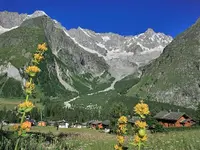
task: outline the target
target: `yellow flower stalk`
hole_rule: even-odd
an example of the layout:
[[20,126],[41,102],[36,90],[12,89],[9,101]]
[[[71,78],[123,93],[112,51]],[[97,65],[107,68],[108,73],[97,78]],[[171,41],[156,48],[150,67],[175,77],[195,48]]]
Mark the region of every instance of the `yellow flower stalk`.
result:
[[43,54],[46,50],[47,52],[47,47],[46,43],[42,43],[44,44],[38,44],[37,51],[33,56],[33,60],[31,65],[27,67],[25,71],[29,76],[30,78],[28,82],[26,82],[25,87],[26,97],[25,101],[19,104],[18,107],[18,112],[23,115],[22,116],[21,118],[20,125],[18,126],[14,126],[14,128],[18,134],[19,138],[18,138],[16,143],[15,146],[15,150],[18,150],[18,146],[19,142],[21,136],[27,136],[26,132],[30,131],[31,125],[31,123],[27,121],[25,123],[24,121],[26,113],[31,111],[33,107],[35,107],[31,101],[29,101],[29,97],[32,93],[32,92],[35,88],[35,86],[33,82],[32,83],[33,78],[36,74],[37,73],[41,71],[39,67],[37,65],[44,59]]
[[140,120],[137,120],[135,123],[136,130],[137,132],[135,136],[134,135],[133,144],[136,146],[138,146],[138,150],[140,150],[142,145],[144,145],[144,142],[148,141],[147,140],[146,127],[148,126],[146,122],[144,120],[149,113],[150,113],[149,108],[149,106],[142,101],[144,100],[141,100],[140,103],[136,104],[136,106],[134,108],[135,113],[140,116]]
[[124,143],[125,139],[124,135],[125,135],[127,130],[126,125],[127,127],[127,121],[128,121],[126,117],[125,116],[121,116],[118,120],[118,124],[117,135],[117,140],[118,144],[114,146],[115,150],[123,150]]

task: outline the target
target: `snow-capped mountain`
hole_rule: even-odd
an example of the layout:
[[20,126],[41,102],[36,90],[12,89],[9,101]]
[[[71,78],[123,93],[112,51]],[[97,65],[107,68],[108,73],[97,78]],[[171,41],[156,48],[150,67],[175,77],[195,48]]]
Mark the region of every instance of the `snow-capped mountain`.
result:
[[[30,15],[6,12],[0,12],[0,38],[8,39],[0,42],[0,51],[7,49],[3,46],[7,44],[17,49],[19,46],[19,51],[21,51],[21,45],[29,40],[29,47],[23,47],[22,57],[28,62],[27,58],[31,56],[29,49],[34,47],[40,39],[45,39],[52,54],[49,54],[49,59],[46,65],[47,72],[45,74],[51,81],[51,73],[55,76],[57,81],[63,86],[65,90],[77,93],[80,93],[80,85],[86,87],[90,90],[94,89],[94,85],[101,83],[109,83],[110,85],[100,90],[109,90],[113,89],[116,82],[129,75],[139,71],[139,67],[147,64],[152,60],[158,57],[162,52],[165,46],[169,44],[173,38],[162,33],[156,33],[151,29],[147,29],[147,31],[138,35],[130,36],[123,36],[113,33],[96,33],[90,30],[81,28],[73,29],[68,30],[57,21],[52,19],[43,11],[37,11]],[[21,64],[17,66],[14,62],[18,60],[12,55],[6,61],[2,58],[0,59],[2,63],[9,63],[19,69],[24,66]],[[16,50],[13,49],[13,53],[18,51]],[[16,35],[14,36],[6,36],[8,35]],[[14,37],[18,35],[18,39]],[[25,35],[27,39],[24,39]]]
[[117,34],[111,33],[96,33],[93,31],[79,27],[78,29],[71,29],[67,31],[70,37],[77,43],[87,51],[98,54],[98,56],[103,57],[110,66],[110,73],[116,78],[120,78],[125,76],[134,72],[133,66],[137,65],[138,66],[145,65],[150,61],[158,57],[162,52],[165,46],[172,41],[172,37],[166,35],[162,33],[156,33],[151,29],[147,29],[147,31],[141,34],[134,36],[122,36]]

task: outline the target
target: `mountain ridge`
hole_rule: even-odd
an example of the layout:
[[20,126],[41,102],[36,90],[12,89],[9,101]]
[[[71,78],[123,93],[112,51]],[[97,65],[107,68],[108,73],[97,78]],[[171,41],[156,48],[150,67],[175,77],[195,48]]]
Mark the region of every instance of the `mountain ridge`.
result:
[[[21,70],[17,75],[21,77],[23,83],[25,78],[21,74],[21,73],[27,64],[38,43],[43,42],[47,42],[50,51],[47,54],[47,60],[41,64],[42,72],[38,79],[38,86],[45,95],[55,97],[61,95],[69,95],[69,97],[73,97],[79,94],[87,94],[105,90],[113,90],[116,82],[129,75],[133,74],[137,74],[140,72],[139,67],[147,64],[161,54],[164,47],[171,42],[172,38],[161,33],[149,32],[141,34],[137,36],[129,37],[125,37],[111,33],[97,33],[80,28],[78,29],[72,29],[68,30],[57,21],[52,19],[44,12],[40,11],[37,11],[31,15],[26,15],[20,25],[14,29],[5,32],[0,35],[1,42],[0,43],[0,58],[2,65],[0,65],[6,69],[0,71],[0,74],[4,75],[10,73],[6,67],[9,62],[15,70]],[[6,78],[11,77],[7,76],[1,79],[3,85],[7,81]],[[45,84],[44,80],[50,82]],[[4,91],[3,87],[0,88]],[[9,24],[9,18],[7,24]],[[0,26],[2,25],[0,21]]]
[[152,100],[175,104],[194,108],[198,104],[200,100],[199,98],[200,94],[199,85],[199,68],[200,52],[199,54],[200,48],[200,19],[198,19],[195,24],[194,24],[185,31],[179,35],[168,45],[166,47],[160,57],[152,61],[149,65],[145,66],[142,77],[140,82],[131,89],[130,88],[128,95],[130,96],[135,94],[133,93],[137,93],[144,96],[146,98],[150,96]]

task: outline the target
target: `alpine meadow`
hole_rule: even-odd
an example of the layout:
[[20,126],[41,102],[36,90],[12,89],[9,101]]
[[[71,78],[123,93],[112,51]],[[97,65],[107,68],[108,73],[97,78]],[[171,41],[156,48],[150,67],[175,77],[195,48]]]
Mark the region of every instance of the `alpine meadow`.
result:
[[[92,27],[95,20],[85,23],[92,29],[80,27],[83,22],[81,18],[86,16],[79,14],[79,28],[68,28],[65,21],[56,16],[62,11],[70,11],[63,9],[64,5],[59,10],[44,12],[35,8],[33,13],[22,13],[25,9],[15,13],[11,8],[0,12],[0,140],[0,150],[200,150],[200,33],[200,18],[196,20],[186,29],[176,36],[171,36],[164,32],[157,32],[153,28],[157,22],[152,22],[152,28],[148,27],[144,33],[138,27],[137,34],[128,35],[115,32],[98,32],[99,23],[95,32]],[[109,18],[110,13],[105,15],[114,22],[122,16],[112,13],[117,16]],[[76,13],[65,13],[66,17],[77,15]],[[102,28],[111,24],[105,22],[101,24]],[[162,27],[172,30],[171,26]],[[119,26],[113,25],[113,31]],[[99,14],[104,15],[103,11]],[[141,28],[145,26],[141,24]]]

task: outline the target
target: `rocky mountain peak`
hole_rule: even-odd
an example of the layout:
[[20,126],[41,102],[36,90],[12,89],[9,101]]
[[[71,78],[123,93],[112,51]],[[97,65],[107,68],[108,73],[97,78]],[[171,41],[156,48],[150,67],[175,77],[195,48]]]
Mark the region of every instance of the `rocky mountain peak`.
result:
[[[90,30],[81,28],[67,30],[55,20],[54,20],[49,17],[42,17],[48,15],[42,11],[35,11],[33,14],[24,16],[22,20],[19,19],[18,25],[20,28],[13,29],[8,30],[2,29],[4,33],[0,36],[3,40],[5,34],[17,35],[19,40],[13,39],[15,45],[23,45],[20,42],[28,41],[30,48],[25,49],[33,49],[32,46],[37,44],[39,39],[45,39],[52,53],[46,68],[47,75],[50,72],[54,72],[53,75],[62,86],[67,90],[74,92],[80,92],[80,86],[91,90],[94,82],[97,84],[102,81],[100,76],[106,77],[105,82],[113,82],[108,89],[109,90],[114,88],[114,84],[125,77],[138,72],[140,67],[145,65],[160,55],[165,46],[171,42],[166,35],[157,33],[150,29],[145,33],[141,33],[140,35],[132,36],[124,36],[114,33],[96,33]],[[5,43],[1,42],[4,44],[0,44],[0,48],[4,49]],[[9,22],[9,17],[5,17],[4,20]],[[100,80],[94,80],[97,76]],[[18,50],[19,52],[22,48],[20,46]],[[14,58],[12,56],[12,61],[15,62]],[[12,50],[17,52],[16,48]],[[20,18],[19,13],[17,18]],[[21,64],[15,67],[18,68]],[[84,76],[87,75],[87,80]],[[35,32],[31,32],[32,29]],[[148,36],[144,34],[150,34]],[[11,36],[5,36],[8,37],[13,37]],[[25,30],[28,32],[23,32]]]
[[48,16],[45,12],[40,10],[37,10],[32,14],[28,16],[33,18],[36,17],[44,16]]
[[145,34],[151,35],[155,34],[155,32],[152,28],[148,28],[145,32]]

